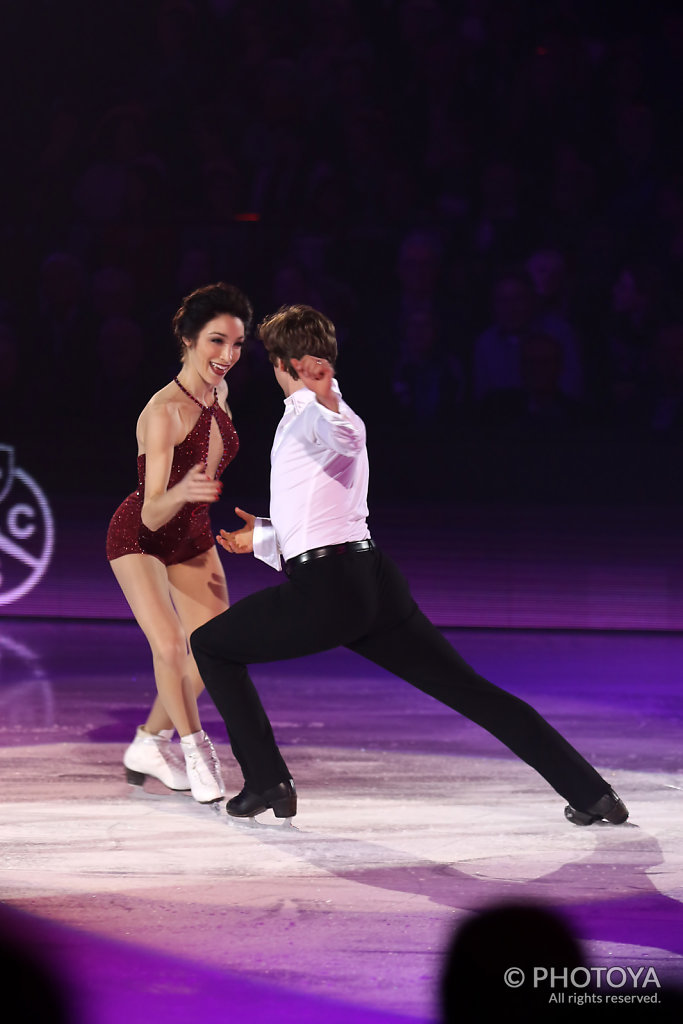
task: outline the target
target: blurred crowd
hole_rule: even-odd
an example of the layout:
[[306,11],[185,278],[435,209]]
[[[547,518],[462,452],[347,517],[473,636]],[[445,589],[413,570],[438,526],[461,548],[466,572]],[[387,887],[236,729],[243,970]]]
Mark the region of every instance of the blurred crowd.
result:
[[[258,318],[284,303],[305,302],[323,310],[338,324],[341,386],[367,420],[398,438],[538,442],[590,439],[677,441],[683,434],[683,156],[678,125],[683,94],[683,12],[678,5],[556,0],[180,0],[34,1],[7,11],[0,114],[6,143],[0,230],[0,444],[43,435],[48,417],[52,442],[90,453],[112,446],[134,460],[134,421],[148,397],[176,371],[169,321],[184,293],[218,278],[236,283],[252,297]],[[269,435],[273,418],[261,415],[269,367],[255,342],[230,380],[237,426]]]

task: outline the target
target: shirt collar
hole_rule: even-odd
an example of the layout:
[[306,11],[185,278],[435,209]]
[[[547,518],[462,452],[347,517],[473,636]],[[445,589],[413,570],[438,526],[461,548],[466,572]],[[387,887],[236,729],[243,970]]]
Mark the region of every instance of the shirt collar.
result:
[[[284,399],[284,404],[287,411],[291,409],[295,411],[299,411],[312,401],[316,401],[316,396],[314,392],[305,387],[296,390],[291,395]],[[337,398],[341,398],[341,393],[335,377],[332,382],[332,389]]]
[[309,389],[304,387],[295,391],[290,395],[284,399],[284,403],[286,411],[293,410],[299,410],[316,398],[314,392]]

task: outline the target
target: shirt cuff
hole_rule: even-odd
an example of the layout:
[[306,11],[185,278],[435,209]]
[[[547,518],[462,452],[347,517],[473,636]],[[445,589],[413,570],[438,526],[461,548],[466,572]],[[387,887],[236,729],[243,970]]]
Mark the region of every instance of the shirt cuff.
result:
[[255,557],[269,565],[277,571],[282,571],[281,555],[278,545],[276,532],[270,520],[256,517],[254,525],[253,542],[253,550]]

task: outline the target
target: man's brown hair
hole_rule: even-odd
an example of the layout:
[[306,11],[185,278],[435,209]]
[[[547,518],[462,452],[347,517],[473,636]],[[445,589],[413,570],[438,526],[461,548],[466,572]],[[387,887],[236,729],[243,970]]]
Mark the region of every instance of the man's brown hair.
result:
[[333,323],[323,314],[308,305],[282,306],[275,314],[265,318],[258,326],[257,332],[269,354],[270,360],[274,365],[281,359],[286,370],[294,380],[299,380],[298,375],[291,363],[291,358],[302,359],[306,354],[327,360],[334,368],[337,356],[336,330]]

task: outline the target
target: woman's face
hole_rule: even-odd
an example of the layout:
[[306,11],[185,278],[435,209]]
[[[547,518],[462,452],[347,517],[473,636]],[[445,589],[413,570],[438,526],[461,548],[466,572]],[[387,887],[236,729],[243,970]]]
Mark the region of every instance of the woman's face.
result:
[[184,364],[195,369],[203,381],[214,387],[222,380],[239,359],[245,339],[244,325],[242,320],[229,314],[221,314],[205,324],[194,341],[183,339],[186,346]]

